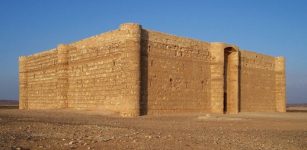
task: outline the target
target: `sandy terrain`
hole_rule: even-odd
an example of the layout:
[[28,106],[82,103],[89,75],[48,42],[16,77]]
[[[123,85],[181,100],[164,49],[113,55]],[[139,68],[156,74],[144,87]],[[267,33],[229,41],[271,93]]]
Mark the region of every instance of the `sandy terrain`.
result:
[[278,149],[287,149],[300,150],[307,149],[307,113],[303,112],[277,113],[241,113],[238,115],[218,115],[196,114],[166,115],[168,116],[143,116],[135,118],[121,118],[110,114],[107,116],[96,112],[84,111],[60,110],[29,111],[13,109],[0,109],[0,149],[235,149],[265,149],[269,150]]
[[287,112],[307,112],[307,104],[288,104],[287,107]]
[[18,107],[18,101],[16,100],[1,100],[0,98],[0,109],[17,109]]

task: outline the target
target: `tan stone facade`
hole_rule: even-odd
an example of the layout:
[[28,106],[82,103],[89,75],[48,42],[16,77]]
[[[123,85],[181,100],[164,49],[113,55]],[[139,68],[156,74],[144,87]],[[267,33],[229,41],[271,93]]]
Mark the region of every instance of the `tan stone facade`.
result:
[[54,49],[29,56],[20,56],[19,61],[19,94],[20,109],[59,109],[63,108],[84,109],[103,109],[117,112],[124,116],[136,116],[148,114],[178,113],[187,112],[229,113],[248,112],[285,112],[285,59],[281,57],[274,57],[247,51],[241,50],[236,46],[223,43],[210,43],[192,39],[180,37],[144,29],[138,24],[127,23],[121,25],[119,29],[88,38],[71,44],[61,45]]

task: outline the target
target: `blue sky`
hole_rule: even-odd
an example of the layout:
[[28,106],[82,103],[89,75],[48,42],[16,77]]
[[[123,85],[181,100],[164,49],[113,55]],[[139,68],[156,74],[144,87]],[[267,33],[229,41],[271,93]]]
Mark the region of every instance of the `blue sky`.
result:
[[243,0],[213,0],[209,1],[205,0],[154,0],[150,1],[140,0],[119,0],[99,1],[92,0],[88,1],[84,0],[40,0],[0,0],[0,99],[18,99],[18,56],[31,54],[56,47],[59,43],[68,43],[82,39],[87,37],[118,28],[119,24],[127,22],[136,22],[142,24],[144,28],[156,30],[182,36],[189,37],[211,42],[218,41],[230,43],[238,45],[242,49],[246,49],[275,56],[285,56],[287,60],[287,94],[289,103],[307,103],[307,1],[301,0],[257,0],[253,1]]

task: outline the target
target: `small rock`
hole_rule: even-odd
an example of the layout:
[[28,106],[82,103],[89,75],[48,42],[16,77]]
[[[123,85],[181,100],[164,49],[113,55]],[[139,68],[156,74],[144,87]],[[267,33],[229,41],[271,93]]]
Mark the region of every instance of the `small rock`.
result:
[[95,143],[98,141],[94,140],[90,142]]
[[76,149],[78,147],[74,146],[70,146],[71,149]]
[[105,142],[112,140],[112,138],[107,138],[109,139],[103,139],[104,143]]
[[70,145],[75,144],[75,142],[74,141],[70,141],[69,144]]

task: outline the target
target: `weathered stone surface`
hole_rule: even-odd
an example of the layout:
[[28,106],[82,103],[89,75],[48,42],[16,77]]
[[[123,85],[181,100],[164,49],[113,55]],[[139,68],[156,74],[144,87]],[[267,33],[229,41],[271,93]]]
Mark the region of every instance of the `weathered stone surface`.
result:
[[88,38],[77,42],[65,45],[61,44],[57,48],[29,56],[21,56],[19,60],[20,109],[50,109],[59,108],[92,109],[110,110],[119,113],[123,116],[136,116],[144,114],[156,114],[178,112],[238,113],[240,111],[272,111],[285,112],[285,69],[283,56],[276,58],[252,52],[240,50],[238,47],[224,43],[210,43],[143,29],[139,24],[127,23],[121,25],[119,29]]
[[259,111],[266,111],[273,112],[271,111],[285,112],[285,74],[284,61],[278,57],[276,58],[269,56],[253,52],[245,51],[241,50],[240,76],[240,87],[241,91],[240,103],[240,111]]

